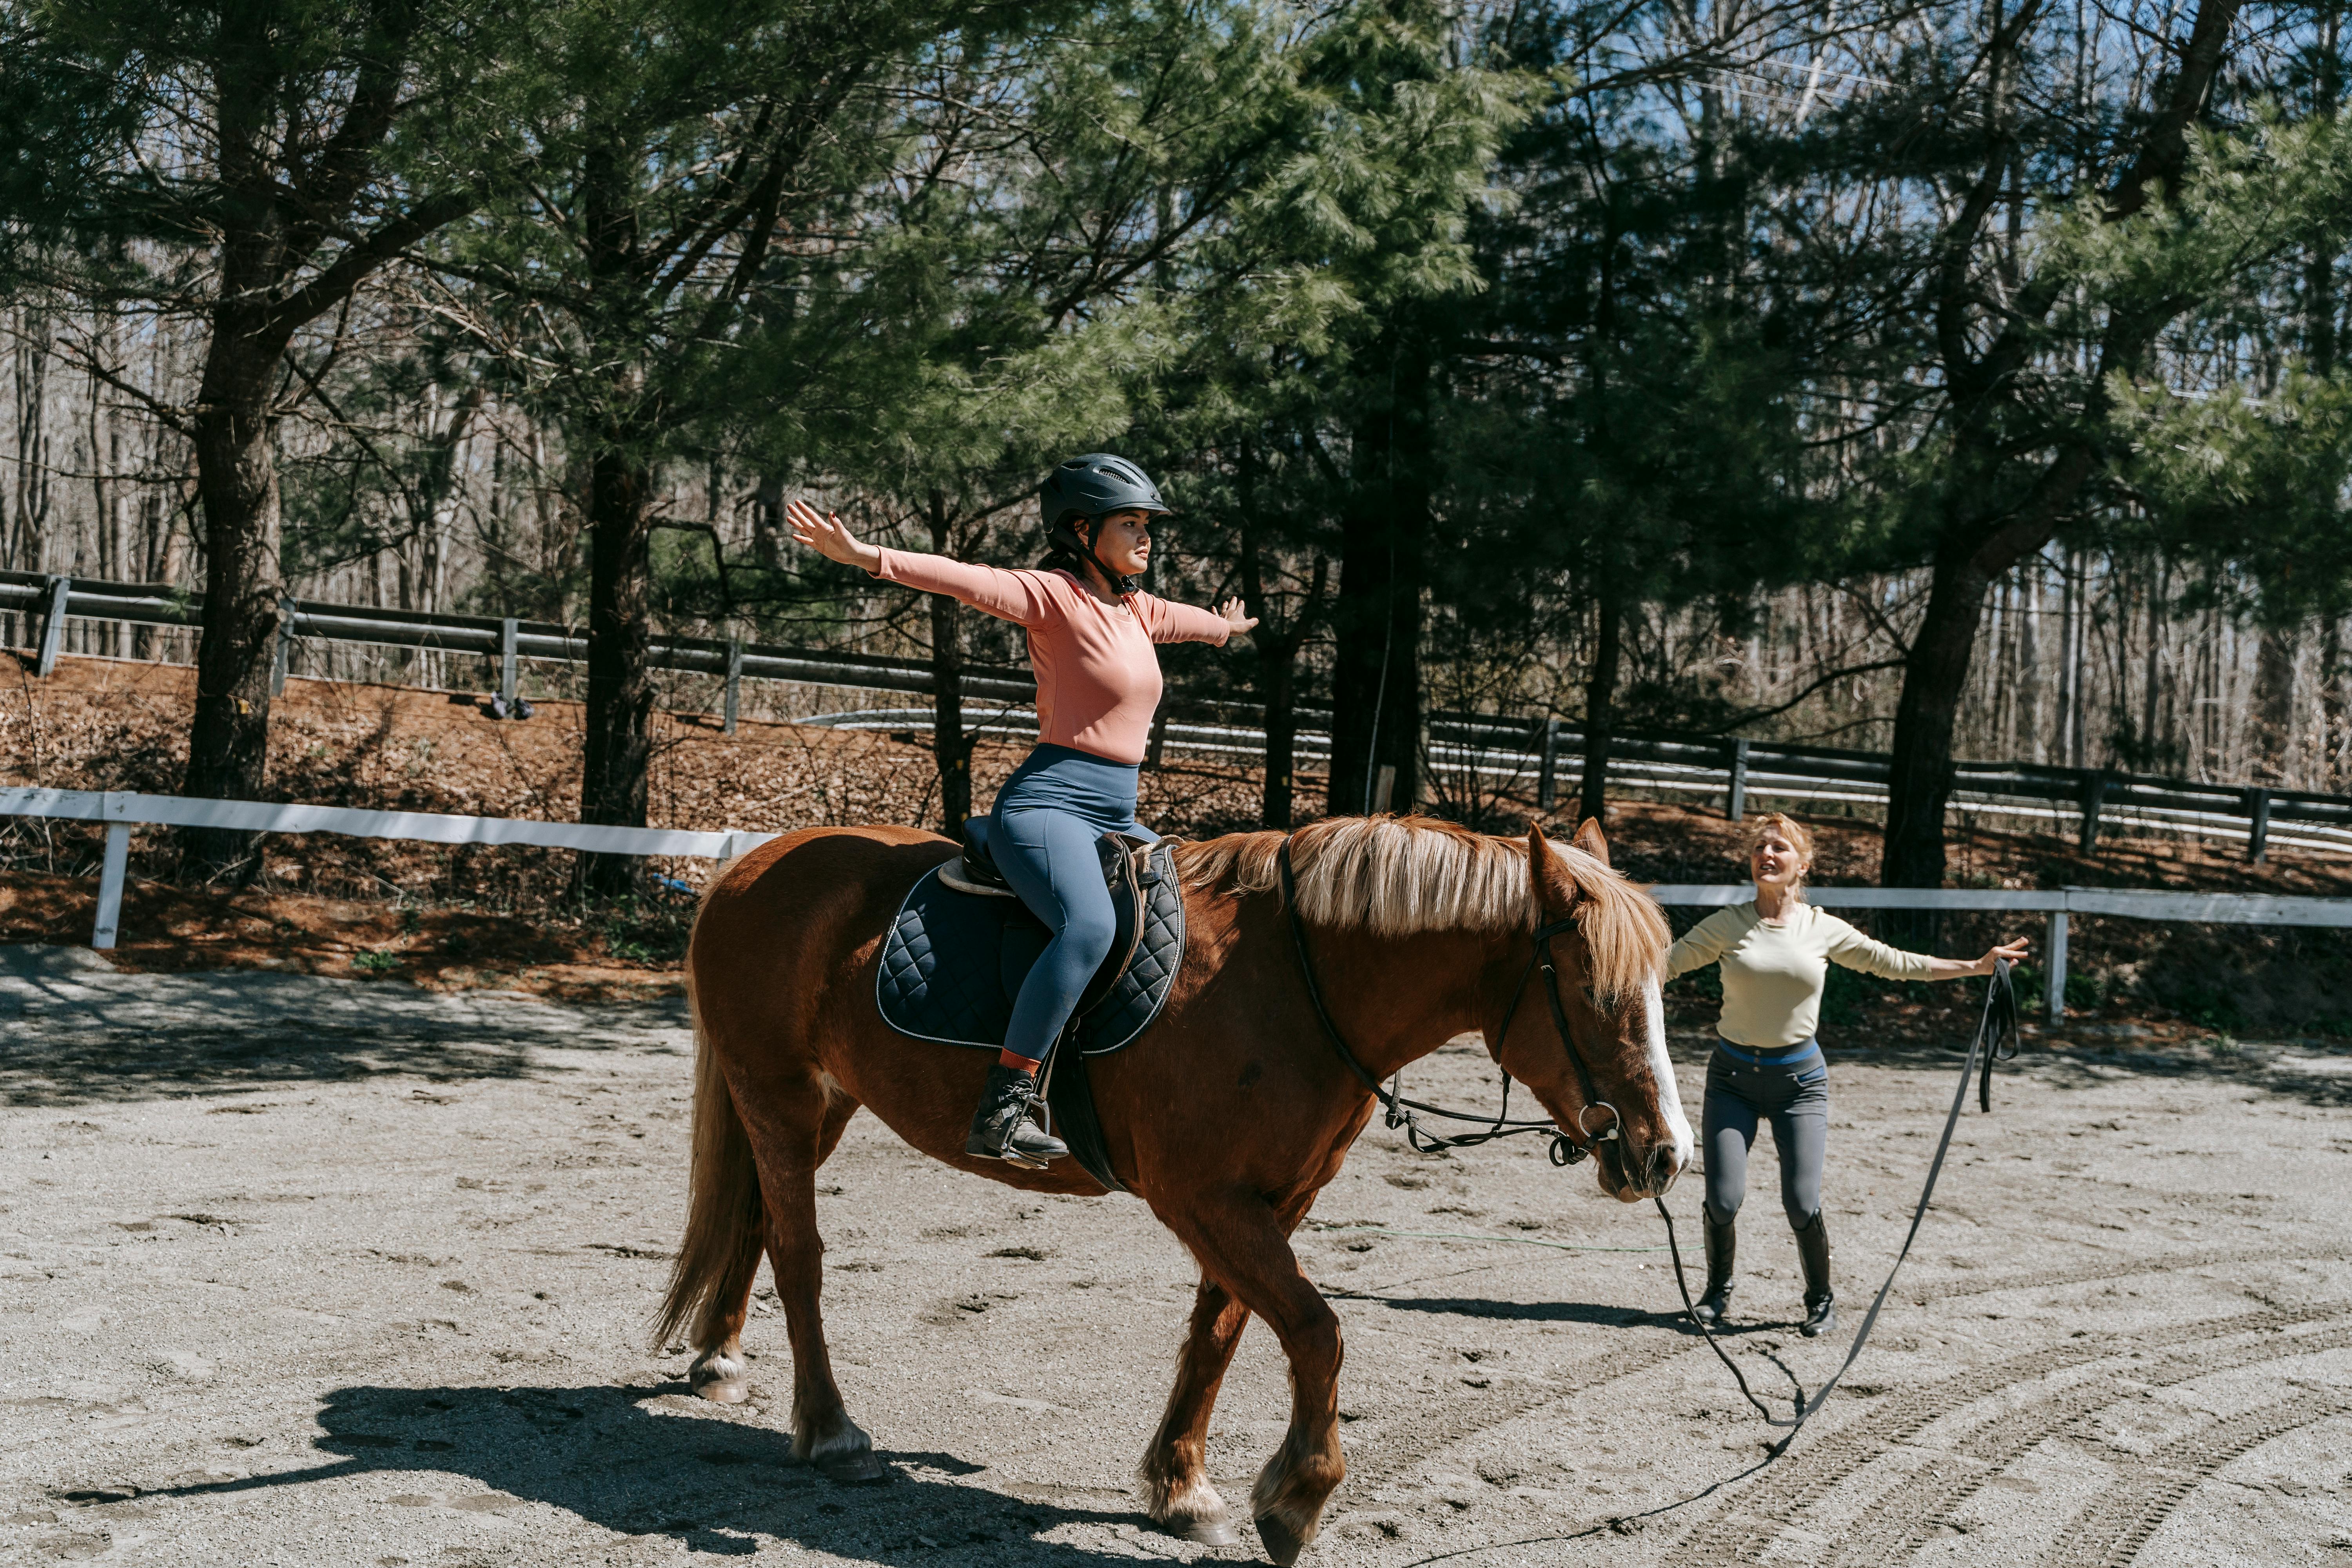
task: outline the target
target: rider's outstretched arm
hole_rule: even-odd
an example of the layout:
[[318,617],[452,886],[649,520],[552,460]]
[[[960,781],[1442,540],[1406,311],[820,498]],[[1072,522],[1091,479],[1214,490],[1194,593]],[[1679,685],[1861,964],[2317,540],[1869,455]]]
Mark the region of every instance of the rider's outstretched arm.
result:
[[868,568],[879,579],[926,591],[944,594],[987,614],[1032,628],[1047,621],[1055,597],[1044,574],[1033,571],[1013,571],[957,561],[948,556],[881,548],[876,564]]
[[840,563],[857,566],[882,579],[926,591],[948,595],[975,608],[1029,628],[1042,624],[1052,598],[1042,574],[1015,572],[959,562],[942,555],[893,550],[859,542],[834,513],[821,511],[796,499],[788,505],[787,519],[795,541]]
[[1152,642],[1160,644],[1195,641],[1223,647],[1236,627],[1225,616],[1203,608],[1161,599],[1150,594],[1138,593],[1130,597],[1139,620]]

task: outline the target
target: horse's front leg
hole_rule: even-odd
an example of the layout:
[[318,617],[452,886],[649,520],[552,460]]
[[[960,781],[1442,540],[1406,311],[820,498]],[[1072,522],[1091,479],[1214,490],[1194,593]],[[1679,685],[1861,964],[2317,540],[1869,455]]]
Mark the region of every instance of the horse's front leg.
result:
[[1212,1408],[1250,1314],[1247,1308],[1204,1271],[1166,1413],[1138,1471],[1146,1487],[1148,1512],[1161,1527],[1204,1545],[1223,1546],[1237,1542],[1223,1500],[1210,1483],[1205,1469],[1205,1439]]
[[1209,1199],[1187,1213],[1163,1215],[1201,1261],[1205,1273],[1275,1330],[1290,1364],[1294,1410],[1285,1443],[1262,1469],[1252,1489],[1252,1510],[1263,1542],[1273,1562],[1288,1568],[1319,1531],[1323,1506],[1346,1475],[1337,1428],[1337,1380],[1343,1357],[1339,1319],[1297,1266],[1282,1216],[1256,1193],[1237,1193]]

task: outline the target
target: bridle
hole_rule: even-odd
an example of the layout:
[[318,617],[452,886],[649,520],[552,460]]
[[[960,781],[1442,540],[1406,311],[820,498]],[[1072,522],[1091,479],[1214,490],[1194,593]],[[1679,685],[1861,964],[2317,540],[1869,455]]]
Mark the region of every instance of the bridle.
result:
[[[1513,1075],[1502,1068],[1503,1098],[1492,1120],[1407,1099],[1401,1094],[1401,1071],[1392,1086],[1384,1089],[1349,1047],[1325,1003],[1317,978],[1299,908],[1290,836],[1286,837],[1276,856],[1280,888],[1305,988],[1325,1036],[1350,1071],[1384,1105],[1386,1127],[1404,1130],[1409,1145],[1423,1154],[1475,1146],[1495,1139],[1525,1133],[1549,1134],[1552,1141],[1548,1153],[1555,1166],[1566,1166],[1608,1150],[1614,1150],[1618,1175],[1624,1185],[1632,1186],[1632,1163],[1620,1134],[1623,1117],[1613,1104],[1602,1099],[1559,1000],[1551,940],[1576,928],[1572,918],[1537,923],[1532,932],[1533,947],[1496,1037],[1497,1056],[1531,977],[1540,968],[1556,1031],[1573,1068],[1581,1098],[1573,1135],[1549,1120],[1512,1120],[1507,1113]],[[1484,1125],[1479,1131],[1443,1135],[1423,1130],[1416,1117],[1423,1115]],[[1598,1110],[1609,1112],[1609,1122],[1596,1133],[1585,1124]]]

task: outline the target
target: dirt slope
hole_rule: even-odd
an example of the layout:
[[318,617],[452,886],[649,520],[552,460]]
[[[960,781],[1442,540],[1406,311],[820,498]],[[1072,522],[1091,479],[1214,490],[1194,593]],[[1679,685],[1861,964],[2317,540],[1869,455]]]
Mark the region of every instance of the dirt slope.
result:
[[[553,850],[449,848],[312,836],[265,839],[257,876],[244,888],[191,886],[182,879],[168,834],[141,836],[120,962],[140,969],[263,967],[577,996],[670,991],[706,861],[657,861],[645,898],[619,907],[583,908],[569,897],[572,856]],[[473,698],[414,689],[295,679],[275,710],[272,775],[278,796],[322,804],[562,819],[576,816],[581,738],[579,705],[550,701],[527,724],[492,721]],[[2352,1033],[2352,947],[2334,932],[2238,931],[2078,919],[2070,995],[2081,1026]],[[709,714],[658,713],[651,817],[656,826],[781,830],[823,823],[936,821],[930,752],[919,737],[748,721],[730,738]],[[0,782],[171,792],[179,777],[194,673],[180,667],[69,658],[46,681],[23,669],[0,692]],[[2352,858],[2280,851],[2266,867],[2248,866],[2240,848],[2111,837],[2085,857],[2064,837],[1959,830],[1953,835],[1953,880],[1975,887],[2116,886],[2352,895]],[[86,942],[93,907],[99,836],[76,825],[19,822],[0,826],[0,941]],[[1651,882],[1737,881],[1744,830],[1714,809],[1629,801],[1612,809],[1610,828],[1618,865]],[[1143,775],[1144,817],[1171,833],[1199,837],[1254,824],[1257,784],[1246,769],[1177,757]],[[1833,1022],[1912,1038],[1948,1037],[1968,1027],[1963,987],[1889,989],[1839,972],[1830,1005]],[[1822,882],[1874,882],[1879,842],[1874,826],[1843,816],[1812,815]],[[1951,920],[1941,933],[1940,951],[1971,954],[2013,927],[1985,920]],[[1019,746],[989,745],[975,759],[976,795],[984,803],[1022,753]],[[1677,1004],[1697,1018],[1710,1006],[1704,976],[1678,988]]]

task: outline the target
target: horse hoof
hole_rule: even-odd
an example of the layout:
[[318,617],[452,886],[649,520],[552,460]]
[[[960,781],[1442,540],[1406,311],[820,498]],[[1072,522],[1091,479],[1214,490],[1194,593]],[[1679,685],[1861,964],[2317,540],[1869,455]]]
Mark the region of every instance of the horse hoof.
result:
[[1220,1518],[1195,1520],[1185,1526],[1181,1532],[1185,1539],[1199,1545],[1217,1548],[1235,1546],[1239,1543],[1238,1534],[1227,1519]]
[[693,1390],[697,1396],[705,1400],[723,1405],[736,1405],[745,1403],[750,1397],[748,1382],[740,1378],[719,1378],[698,1384]]
[[1259,1516],[1255,1522],[1268,1557],[1279,1568],[1288,1568],[1297,1561],[1307,1543],[1297,1532],[1274,1515]]
[[824,1478],[839,1485],[870,1485],[888,1481],[890,1471],[869,1448],[855,1452],[818,1460],[816,1468]]

